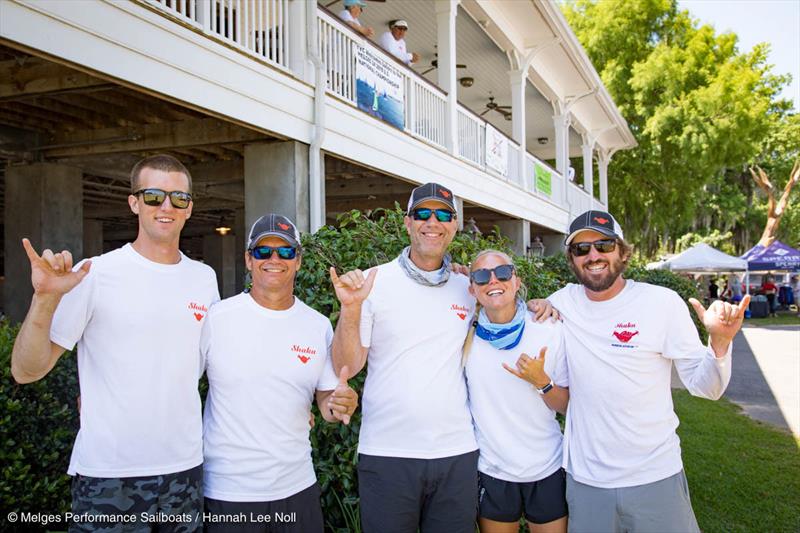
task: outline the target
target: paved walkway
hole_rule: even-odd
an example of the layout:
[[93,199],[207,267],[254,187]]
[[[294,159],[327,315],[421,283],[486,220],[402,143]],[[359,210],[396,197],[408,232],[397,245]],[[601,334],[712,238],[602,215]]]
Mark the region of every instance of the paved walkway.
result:
[[[742,407],[745,413],[752,418],[766,422],[791,431],[795,436],[800,437],[800,326],[750,326],[746,324],[735,338],[733,352],[733,371],[731,381],[724,396]],[[673,371],[673,386],[682,386],[675,373]]]

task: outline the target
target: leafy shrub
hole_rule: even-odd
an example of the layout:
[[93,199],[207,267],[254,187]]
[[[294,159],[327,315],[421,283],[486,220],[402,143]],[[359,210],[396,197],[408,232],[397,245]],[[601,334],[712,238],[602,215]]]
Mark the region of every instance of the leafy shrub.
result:
[[78,387],[76,358],[73,352],[65,353],[48,376],[38,382],[22,386],[15,383],[10,370],[11,351],[18,328],[3,320],[0,324],[0,489],[0,509],[4,510],[0,519],[0,530],[24,531],[24,524],[9,525],[6,521],[7,511],[54,513],[64,513],[70,509],[70,478],[66,473],[73,443],[78,427],[78,413],[77,409]]

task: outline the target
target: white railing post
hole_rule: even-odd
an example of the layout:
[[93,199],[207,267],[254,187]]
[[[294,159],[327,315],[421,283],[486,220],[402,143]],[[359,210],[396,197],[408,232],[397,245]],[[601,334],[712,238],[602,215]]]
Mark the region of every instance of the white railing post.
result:
[[196,19],[205,34],[211,34],[212,22],[212,0],[196,0],[195,6],[196,12]]

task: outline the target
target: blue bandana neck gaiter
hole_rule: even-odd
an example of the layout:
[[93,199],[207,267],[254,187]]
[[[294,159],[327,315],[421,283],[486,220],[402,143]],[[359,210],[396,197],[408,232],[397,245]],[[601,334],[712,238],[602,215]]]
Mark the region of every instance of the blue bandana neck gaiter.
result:
[[525,325],[525,321],[527,310],[525,304],[521,301],[517,301],[516,313],[511,322],[504,324],[495,324],[490,321],[483,307],[479,312],[476,329],[476,335],[480,338],[488,342],[495,348],[503,350],[507,350],[512,349],[518,345],[521,340]]

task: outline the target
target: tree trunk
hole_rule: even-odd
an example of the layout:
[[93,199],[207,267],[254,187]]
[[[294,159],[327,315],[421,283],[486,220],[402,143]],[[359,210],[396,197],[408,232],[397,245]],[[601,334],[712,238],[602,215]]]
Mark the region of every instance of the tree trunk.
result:
[[755,182],[768,196],[768,204],[767,221],[763,232],[758,244],[767,247],[775,241],[781,218],[787,207],[792,189],[800,180],[800,159],[794,165],[790,177],[778,202],[775,199],[775,188],[771,183],[767,175],[760,167],[750,168],[750,172]]

